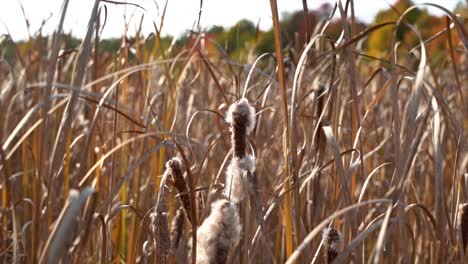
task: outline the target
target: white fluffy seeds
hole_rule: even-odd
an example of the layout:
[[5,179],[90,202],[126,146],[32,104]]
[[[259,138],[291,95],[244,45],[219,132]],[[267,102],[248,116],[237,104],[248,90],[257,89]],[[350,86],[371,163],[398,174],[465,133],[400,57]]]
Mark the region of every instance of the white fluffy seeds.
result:
[[252,156],[246,156],[240,159],[236,157],[232,159],[230,164],[227,169],[226,180],[224,192],[224,196],[228,198],[235,203],[236,203],[244,199],[245,195],[253,188],[252,183],[252,178],[255,171],[255,158]]
[[244,115],[247,117],[246,132],[247,135],[251,133],[255,127],[255,108],[251,106],[246,98],[241,98],[238,102],[232,103],[227,112],[226,119],[227,122],[232,125],[234,119],[234,115],[240,115],[240,116]]
[[225,199],[219,199],[213,203],[210,215],[206,218],[202,224],[197,230],[197,263],[225,263],[230,249],[235,242],[239,239],[241,228],[239,217],[236,206]]

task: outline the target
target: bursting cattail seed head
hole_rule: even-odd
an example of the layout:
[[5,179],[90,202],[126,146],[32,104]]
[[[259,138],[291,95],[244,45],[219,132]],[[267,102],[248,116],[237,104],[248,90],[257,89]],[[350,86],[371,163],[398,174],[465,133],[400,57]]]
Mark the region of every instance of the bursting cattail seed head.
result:
[[251,133],[255,127],[255,107],[251,106],[246,98],[242,98],[237,102],[234,103],[229,107],[226,118],[226,121],[232,126],[235,122],[242,121],[246,122],[245,124],[246,130],[245,132],[247,135]]
[[228,198],[232,201],[236,203],[244,199],[245,195],[253,189],[253,179],[255,171],[255,158],[249,155],[242,158],[234,157],[231,162],[227,169],[226,180],[224,192],[224,196]]
[[341,233],[336,230],[337,229],[331,228],[326,228],[323,230],[322,237],[322,244],[324,252],[324,256],[326,261],[326,263],[332,263],[341,251],[342,250],[343,242]]
[[197,230],[197,246],[196,250],[197,254],[197,263],[211,264],[220,263],[226,263],[229,251],[232,246],[239,238],[241,229],[239,217],[236,206],[228,201],[227,199],[219,199],[212,204],[210,214],[203,222]]
[[246,152],[247,140],[247,136],[252,132],[255,127],[255,109],[249,103],[247,99],[243,98],[237,102],[233,103],[229,108],[226,116],[226,120],[230,125],[231,136],[233,151],[233,156],[241,158],[245,156]]
[[466,246],[468,242],[468,203],[463,203],[465,204],[460,204],[458,210],[458,215],[457,219],[459,232],[460,232],[463,248],[464,251],[466,251]]

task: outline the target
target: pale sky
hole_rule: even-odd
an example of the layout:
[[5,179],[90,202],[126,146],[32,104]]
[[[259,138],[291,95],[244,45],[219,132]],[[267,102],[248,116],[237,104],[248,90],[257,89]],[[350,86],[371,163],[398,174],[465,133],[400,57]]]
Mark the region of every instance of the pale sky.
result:
[[[27,38],[28,34],[20,3],[22,4],[31,26],[31,33],[34,34],[40,27],[42,21],[52,15],[44,27],[44,32],[51,33],[55,28],[59,19],[59,13],[62,4],[62,0],[0,0],[0,35],[7,32],[7,27],[14,41]],[[216,25],[228,27],[233,25],[242,18],[246,18],[255,23],[260,22],[260,28],[264,30],[271,28],[272,22],[269,0],[203,0],[203,6],[201,20],[201,27]],[[134,32],[143,14],[143,31],[146,35],[154,30],[152,21],[160,22],[163,7],[166,0],[128,0],[128,2],[136,3],[144,7],[147,11],[131,6],[114,5],[107,3],[108,11],[107,24],[102,34],[102,38],[115,37],[120,37],[124,29],[124,14],[127,13],[127,20],[130,20],[130,33]],[[191,29],[198,18],[200,0],[169,0],[162,34],[179,36],[187,29]],[[70,0],[69,6],[64,26],[65,33],[72,32],[74,36],[80,37],[84,36],[94,0]],[[379,10],[388,8],[387,0],[355,0],[355,13],[362,21],[371,22],[373,17]],[[277,0],[279,13],[288,12],[302,9],[302,0]],[[439,4],[451,10],[455,7],[459,0],[412,0],[416,3],[429,2]],[[309,9],[314,9],[324,3],[334,3],[334,0],[307,0]],[[434,13],[442,14],[433,8],[428,9]]]

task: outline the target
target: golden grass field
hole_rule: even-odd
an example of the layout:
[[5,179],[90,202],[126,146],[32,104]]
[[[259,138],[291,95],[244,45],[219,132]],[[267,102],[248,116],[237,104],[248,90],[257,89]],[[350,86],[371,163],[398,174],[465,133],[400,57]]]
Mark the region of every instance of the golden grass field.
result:
[[[275,50],[269,54],[257,54],[247,47],[236,60],[212,42],[210,51],[203,31],[191,31],[189,41],[180,47],[162,45],[160,32],[165,16],[155,27],[155,33],[146,39],[139,31],[133,38],[122,38],[116,54],[100,54],[99,28],[103,25],[102,5],[113,1],[97,1],[90,13],[87,33],[77,50],[64,50],[62,28],[69,0],[65,0],[55,34],[44,41],[31,37],[25,46],[8,43],[14,47],[14,63],[1,58],[0,81],[0,186],[1,198],[0,263],[366,263],[468,263],[468,145],[468,103],[468,20],[437,5],[430,7],[444,11],[448,23],[430,38],[420,38],[419,29],[405,20],[411,8],[394,21],[372,25],[358,31],[354,24],[353,0],[339,2],[333,10],[339,17],[340,36],[337,40],[326,36],[330,18],[309,29],[308,42],[283,45],[276,0],[270,0]],[[391,28],[388,40],[392,48],[383,56],[368,55],[363,44],[372,33]],[[397,28],[406,27],[419,44],[408,48],[396,40]],[[436,64],[430,47],[436,39],[446,48]]]

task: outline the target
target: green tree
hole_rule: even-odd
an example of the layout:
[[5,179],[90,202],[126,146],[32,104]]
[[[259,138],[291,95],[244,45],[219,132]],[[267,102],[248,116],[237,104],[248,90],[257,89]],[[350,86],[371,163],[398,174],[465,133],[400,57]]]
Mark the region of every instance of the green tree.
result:
[[[387,54],[391,52],[391,48],[394,31],[394,27],[387,26],[373,32],[369,37],[368,44],[369,54],[373,56],[378,56],[383,54]],[[393,7],[386,10],[381,11],[375,16],[374,24],[379,24],[387,22],[396,22],[400,17],[409,7],[413,6],[412,0],[399,0]],[[421,14],[421,9],[415,9],[405,16],[405,21],[410,24],[414,24],[419,18]],[[410,29],[404,25],[400,25],[396,30],[396,35],[397,41],[403,41],[406,34]]]
[[256,45],[256,51],[260,54],[266,53],[270,53],[274,51],[275,47],[274,46],[274,34],[272,29],[270,30],[265,32],[261,32],[259,35],[258,41]]
[[252,44],[255,38],[256,34],[256,28],[254,24],[248,20],[244,19],[237,23],[221,36],[218,40],[220,44],[225,45],[226,51],[231,54],[231,53],[244,49],[247,45]]

